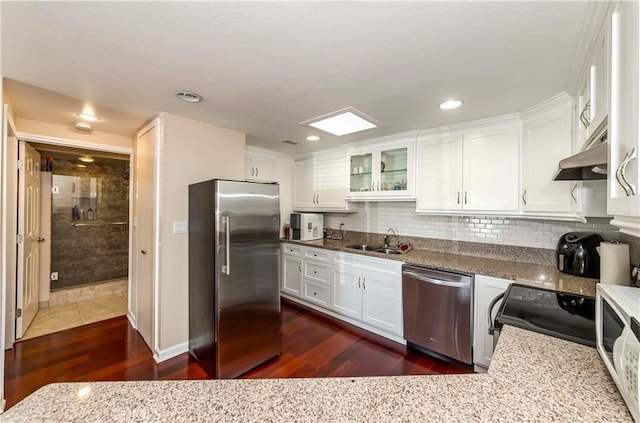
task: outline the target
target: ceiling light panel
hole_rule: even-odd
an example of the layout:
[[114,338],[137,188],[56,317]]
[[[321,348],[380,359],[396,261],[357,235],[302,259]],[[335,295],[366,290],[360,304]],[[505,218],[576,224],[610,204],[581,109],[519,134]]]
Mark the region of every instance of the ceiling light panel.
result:
[[381,123],[352,107],[348,107],[319,117],[302,122],[301,125],[307,125],[331,134],[337,136],[341,136],[383,126]]

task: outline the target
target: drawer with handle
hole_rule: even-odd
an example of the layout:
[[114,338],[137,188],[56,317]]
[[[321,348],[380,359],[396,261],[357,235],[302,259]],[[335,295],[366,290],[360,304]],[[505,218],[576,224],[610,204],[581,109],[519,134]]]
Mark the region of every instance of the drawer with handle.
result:
[[304,291],[303,295],[304,299],[316,304],[326,307],[329,307],[330,303],[330,287],[309,281],[304,280]]

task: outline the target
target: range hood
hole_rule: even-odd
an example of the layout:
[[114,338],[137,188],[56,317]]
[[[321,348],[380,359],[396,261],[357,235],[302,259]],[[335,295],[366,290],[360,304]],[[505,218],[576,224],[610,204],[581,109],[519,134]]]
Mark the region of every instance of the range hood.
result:
[[552,180],[590,180],[607,179],[608,150],[607,133],[606,129],[599,136],[595,137],[585,150],[560,161],[559,168]]

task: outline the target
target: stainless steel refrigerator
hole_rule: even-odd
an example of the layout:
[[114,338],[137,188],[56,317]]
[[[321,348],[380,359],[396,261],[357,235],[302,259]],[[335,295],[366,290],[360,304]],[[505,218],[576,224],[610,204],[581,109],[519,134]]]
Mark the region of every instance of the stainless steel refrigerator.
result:
[[211,180],[189,185],[189,352],[213,378],[233,378],[280,354],[279,247],[279,185],[223,180]]

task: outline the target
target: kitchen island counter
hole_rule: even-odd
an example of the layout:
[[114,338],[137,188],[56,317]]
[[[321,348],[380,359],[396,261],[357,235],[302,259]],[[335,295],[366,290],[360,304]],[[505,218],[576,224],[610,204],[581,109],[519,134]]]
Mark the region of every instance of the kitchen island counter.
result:
[[555,266],[536,264],[450,253],[414,249],[405,254],[386,254],[347,248],[354,241],[322,239],[323,240],[309,241],[281,240],[284,242],[348,253],[366,255],[379,258],[402,261],[409,264],[417,264],[444,270],[463,272],[514,280],[516,283],[585,296],[595,297],[597,280],[573,276],[559,272]]
[[238,380],[112,382],[66,383],[46,385],[0,416],[2,422],[67,421],[151,422],[162,421],[261,421],[431,421],[504,422],[543,421],[591,422],[598,421],[632,422],[631,416],[595,349],[505,325],[488,374],[341,378]]

